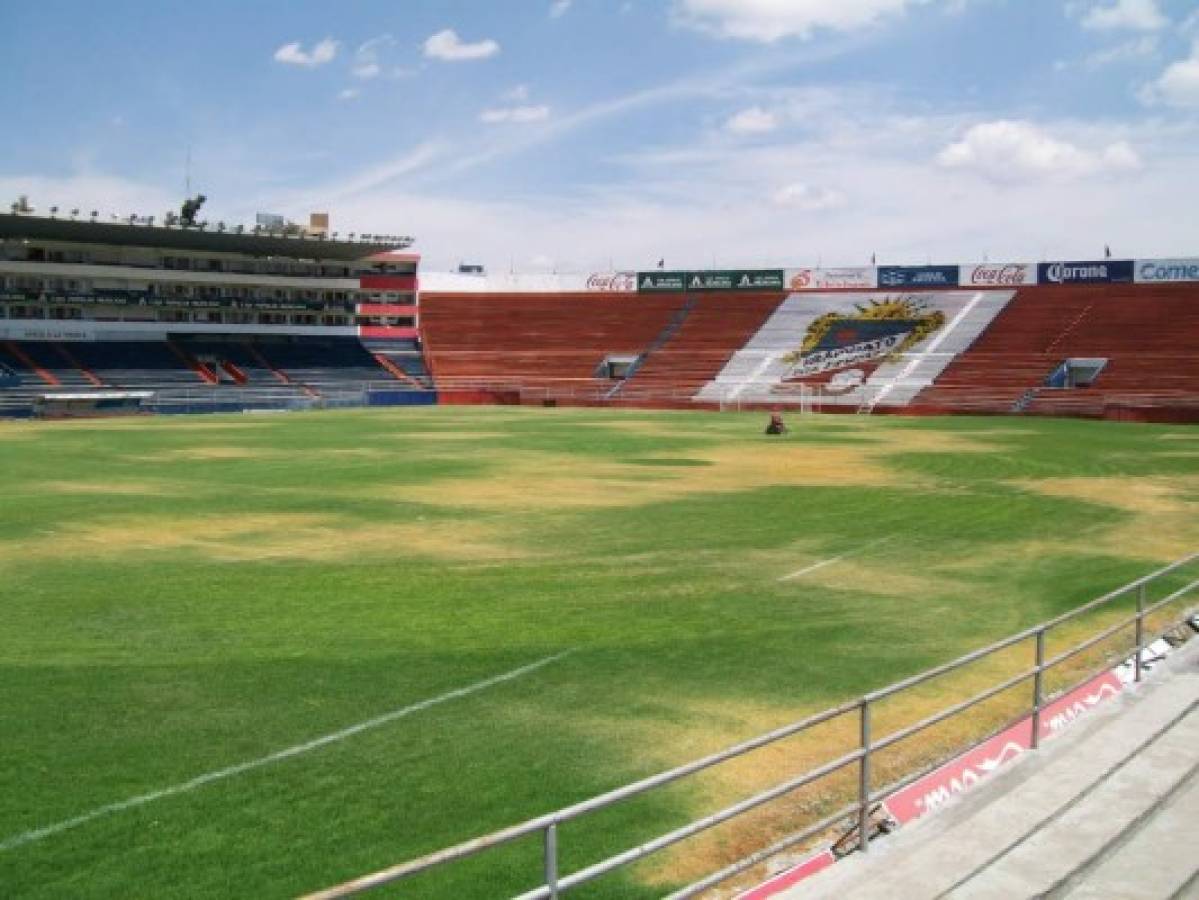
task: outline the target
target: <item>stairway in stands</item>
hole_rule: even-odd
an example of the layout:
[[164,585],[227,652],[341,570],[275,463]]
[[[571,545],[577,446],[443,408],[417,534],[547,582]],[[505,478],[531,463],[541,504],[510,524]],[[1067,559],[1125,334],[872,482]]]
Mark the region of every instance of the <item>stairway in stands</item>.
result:
[[725,367],[729,360],[763,325],[784,300],[779,294],[714,294],[699,295],[690,313],[671,340],[649,357],[637,372],[631,386],[637,392],[661,396],[670,395],[688,399]]

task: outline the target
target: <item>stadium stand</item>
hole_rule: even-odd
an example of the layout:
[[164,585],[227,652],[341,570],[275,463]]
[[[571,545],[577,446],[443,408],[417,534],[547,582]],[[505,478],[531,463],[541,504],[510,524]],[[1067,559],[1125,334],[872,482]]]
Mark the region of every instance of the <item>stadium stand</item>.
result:
[[780,305],[782,298],[775,294],[714,294],[695,297],[694,306],[673,336],[659,348],[648,354],[631,378],[624,394],[633,395],[629,388],[666,393],[692,395],[716,375]]
[[[914,405],[937,409],[1084,415],[1102,415],[1106,407],[1123,405],[1168,407],[1194,405],[1199,394],[1199,356],[1195,353],[1194,338],[1199,332],[1199,290],[1193,284],[1159,285],[1038,286],[1023,288],[970,348],[955,359],[937,381],[918,396]],[[1108,360],[1097,378],[1089,387],[1055,388],[1046,385],[1047,378],[1066,360],[1075,356]]]
[[614,385],[595,374],[608,354],[638,355],[651,345],[687,301],[682,295],[652,296],[629,294],[572,294],[519,294],[503,295],[455,294],[431,295],[422,302],[422,325],[426,354],[439,391],[508,385],[600,399]]

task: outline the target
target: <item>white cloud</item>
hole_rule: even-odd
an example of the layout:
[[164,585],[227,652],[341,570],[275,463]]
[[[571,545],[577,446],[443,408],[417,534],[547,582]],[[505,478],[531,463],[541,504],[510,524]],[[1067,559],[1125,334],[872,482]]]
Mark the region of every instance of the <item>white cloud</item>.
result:
[[[937,0],[675,0],[674,15],[679,22],[720,37],[769,43],[790,37],[807,38],[818,28],[847,32],[876,25],[886,17],[902,14],[910,7],[926,4]],[[958,3],[950,3],[950,9],[958,9]]]
[[771,198],[776,206],[798,209],[805,212],[827,211],[845,206],[846,197],[838,191],[816,187],[805,183],[795,182],[784,186],[775,191]]
[[1199,108],[1199,40],[1193,44],[1190,57],[1176,62],[1169,66],[1159,78],[1141,92],[1142,99],[1149,103],[1161,102],[1171,106],[1183,108]]
[[530,90],[527,84],[519,84],[501,94],[501,99],[516,103],[522,103],[528,100],[530,96]]
[[1114,4],[1109,6],[1092,6],[1083,17],[1081,23],[1084,28],[1096,30],[1134,30],[1151,31],[1160,29],[1169,23],[1159,8],[1156,0],[1115,0]]
[[967,130],[961,140],[946,147],[937,156],[937,162],[943,167],[973,171],[993,181],[1016,182],[1040,179],[1071,179],[1106,172],[1136,169],[1142,165],[1139,156],[1126,141],[1120,140],[1093,151],[1054,137],[1034,124],[1023,121],[999,120],[975,125]]
[[774,131],[778,126],[778,119],[776,115],[757,106],[740,111],[726,122],[725,127],[728,131],[738,134],[759,134]]
[[572,0],[554,0],[551,4],[549,14],[551,18],[560,18],[568,12],[572,4]]
[[485,59],[495,55],[500,51],[500,45],[494,39],[486,39],[473,43],[464,43],[453,29],[445,29],[430,36],[424,43],[424,53],[426,57],[451,62]]
[[306,52],[300,42],[292,42],[279,47],[275,52],[273,57],[275,61],[286,64],[312,68],[329,63],[336,57],[339,47],[339,42],[330,38],[325,38],[313,46],[311,52]]
[[519,106],[503,108],[496,108],[484,110],[479,117],[480,121],[490,124],[507,123],[528,123],[547,120],[551,113],[550,107],[543,105],[535,106]]
[[353,66],[351,72],[355,77],[365,80],[372,79],[379,76],[383,70],[380,60],[380,52],[395,44],[395,40],[391,34],[383,34],[361,44],[355,53]]
[[1110,65],[1134,62],[1150,58],[1157,54],[1159,46],[1157,37],[1152,35],[1144,35],[1107,48],[1096,51],[1087,56],[1083,62],[1085,68],[1093,70]]
[[355,99],[360,96],[360,90],[356,88],[347,88],[338,93],[338,99],[343,101]]

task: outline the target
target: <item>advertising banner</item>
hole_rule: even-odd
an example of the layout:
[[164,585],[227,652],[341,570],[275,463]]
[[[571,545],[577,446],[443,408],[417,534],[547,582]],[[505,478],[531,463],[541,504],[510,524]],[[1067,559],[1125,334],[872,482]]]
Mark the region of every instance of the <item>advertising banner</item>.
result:
[[937,265],[939,266],[879,267],[878,272],[879,287],[884,288],[908,287],[919,288],[942,287],[956,287],[959,283],[959,266]]
[[1038,281],[1043,284],[1127,283],[1134,280],[1134,262],[1130,260],[1103,260],[1101,261],[1072,261],[1041,263],[1038,267]]
[[1199,281],[1199,258],[1182,259],[1137,260],[1135,264],[1135,282],[1140,283],[1158,283]]
[[641,272],[637,274],[638,292],[660,292],[667,291],[680,292],[686,289],[687,272],[658,270],[649,272]]
[[[889,812],[902,824],[932,811],[989,776],[1006,763],[1027,751],[1030,747],[1031,717],[1025,719],[891,796],[886,802]],[[1040,735],[1042,739],[1055,735],[1080,715],[1120,693],[1122,686],[1118,677],[1112,672],[1105,672],[1050,704],[1041,712]]]
[[587,277],[585,286],[587,291],[608,292],[633,292],[637,290],[638,280],[636,272],[614,272],[592,273]]
[[1010,263],[1008,264],[984,264],[961,267],[960,282],[963,287],[1002,287],[1037,284],[1037,268],[1035,264],[1027,263]]
[[0,339],[24,341],[57,341],[61,342],[80,341],[96,341],[96,329],[94,323],[84,322],[29,322],[11,321],[6,323],[0,321]]
[[784,290],[784,270],[710,270],[688,273],[687,290],[720,291],[745,290]]
[[843,289],[872,290],[878,287],[878,273],[874,267],[850,267],[846,268],[806,268],[786,270],[787,289],[796,291],[809,290],[830,290]]
[[785,272],[781,269],[767,270],[710,270],[690,272],[664,271],[641,272],[637,274],[637,290],[644,292],[681,291],[781,291],[785,289]]
[[210,309],[214,308],[277,311],[331,310],[353,312],[353,304],[341,302],[326,302],[318,300],[281,300],[250,298],[194,298],[150,295],[146,292],[113,290],[88,294],[66,293],[32,293],[0,291],[0,300],[48,303],[83,306],[105,306],[122,307],[129,306],[182,309]]

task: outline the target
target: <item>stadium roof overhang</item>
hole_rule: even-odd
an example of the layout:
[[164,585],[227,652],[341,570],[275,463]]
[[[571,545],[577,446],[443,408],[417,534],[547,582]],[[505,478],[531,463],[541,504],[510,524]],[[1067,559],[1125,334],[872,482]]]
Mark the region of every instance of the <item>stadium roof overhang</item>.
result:
[[0,217],[0,239],[32,239],[50,241],[146,247],[155,249],[218,253],[233,253],[263,257],[283,257],[300,259],[354,261],[386,256],[392,259],[407,244],[391,242],[351,241],[205,231],[180,228],[57,219],[2,213]]

